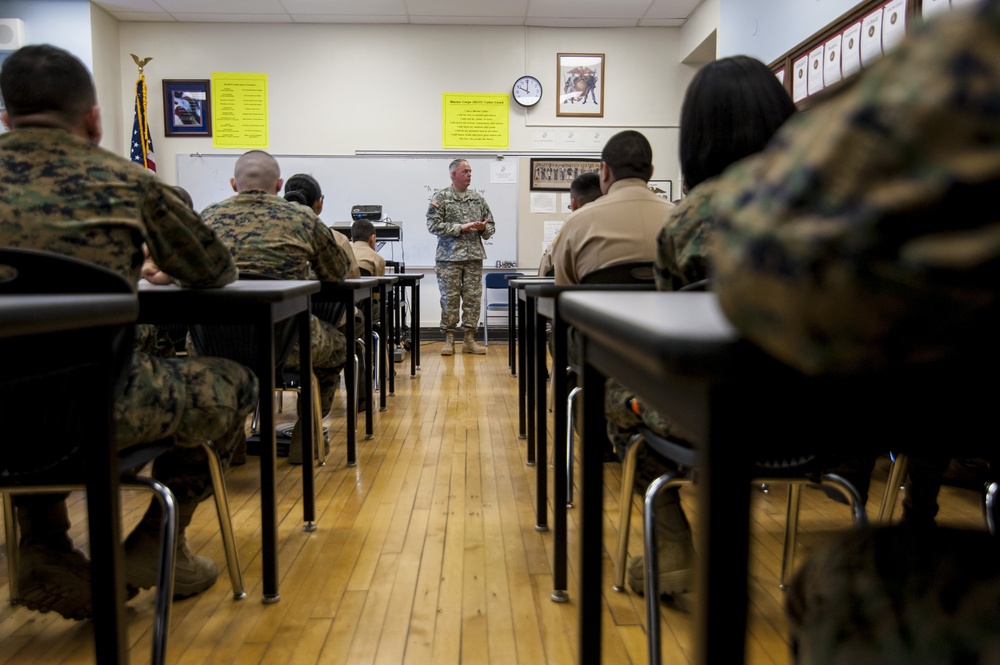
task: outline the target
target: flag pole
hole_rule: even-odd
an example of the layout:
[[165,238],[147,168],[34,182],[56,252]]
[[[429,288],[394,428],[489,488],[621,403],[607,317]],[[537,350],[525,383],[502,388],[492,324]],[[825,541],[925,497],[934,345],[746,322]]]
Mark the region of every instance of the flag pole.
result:
[[[155,165],[151,167],[147,156],[151,144],[147,119],[147,91],[144,70],[145,65],[153,59],[152,57],[140,58],[134,54],[130,54],[138,69],[138,73],[135,109],[136,118],[135,122],[138,128],[141,155],[143,167],[155,171]],[[136,151],[132,149],[132,161],[138,162]]]

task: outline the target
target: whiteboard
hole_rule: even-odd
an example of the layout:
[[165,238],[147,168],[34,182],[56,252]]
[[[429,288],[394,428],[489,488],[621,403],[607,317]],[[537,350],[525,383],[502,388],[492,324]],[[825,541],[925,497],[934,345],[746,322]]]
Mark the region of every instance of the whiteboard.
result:
[[[429,199],[434,192],[451,184],[447,167],[455,157],[314,156],[276,156],[284,179],[298,173],[313,175],[321,185],[325,199],[321,218],[327,225],[351,221],[350,210],[354,205],[383,205],[383,219],[401,225],[402,240],[398,243],[387,243],[379,251],[385,258],[405,262],[407,267],[434,267],[437,237],[427,232],[426,219]],[[517,261],[517,191],[516,176],[512,182],[490,183],[491,166],[499,161],[492,157],[472,157],[468,159],[473,171],[472,188],[484,196],[493,214],[496,227],[495,235],[484,242],[487,254],[485,265],[491,267],[498,261]],[[197,211],[233,195],[230,183],[238,154],[182,154],[177,156],[177,182],[190,193]],[[502,162],[506,170],[517,169],[517,159],[509,159]]]

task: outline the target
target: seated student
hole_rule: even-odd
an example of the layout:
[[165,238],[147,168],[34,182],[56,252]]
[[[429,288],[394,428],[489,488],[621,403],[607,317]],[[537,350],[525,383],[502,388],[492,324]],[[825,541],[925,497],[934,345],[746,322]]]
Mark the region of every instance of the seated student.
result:
[[[217,287],[235,280],[237,272],[227,248],[175,194],[148,171],[97,147],[103,132],[93,84],[85,66],[71,54],[46,44],[22,47],[5,60],[0,71],[0,90],[6,106],[1,119],[13,130],[0,137],[0,245],[51,251],[98,264],[138,283],[144,243],[161,271],[186,287]],[[245,419],[258,400],[256,377],[242,365],[216,358],[165,360],[134,351],[124,390],[114,406],[114,441],[119,448],[171,437],[177,446],[154,462],[153,475],[172,489],[179,503],[180,523],[174,594],[180,597],[197,593],[213,585],[220,569],[210,558],[193,555],[184,535],[199,502],[210,496],[212,486],[201,442],[212,439],[226,464],[231,452],[244,437]],[[16,498],[18,519],[22,532],[18,575],[24,605],[43,612],[53,610],[68,618],[83,619],[92,615],[89,563],[68,538],[69,522],[64,495],[35,495]],[[157,583],[160,507],[154,500],[140,523],[125,541],[126,581],[132,587],[150,588]]]
[[599,173],[600,187],[604,196],[571,214],[551,246],[551,254],[556,284],[579,284],[583,276],[591,271],[620,262],[654,260],[655,237],[673,204],[649,191],[647,184],[653,172],[652,149],[647,139],[639,132],[628,130],[612,136],[603,149]]
[[[1000,215],[994,202],[1000,177],[1000,0],[984,0],[973,10],[957,11],[916,26],[896,49],[807,112],[789,121],[764,152],[734,166],[721,177],[713,205],[718,228],[713,243],[716,288],[723,311],[749,340],[804,374],[823,376],[906,370],[930,363],[957,359],[989,378],[1000,327]],[[791,627],[799,663],[932,663],[987,662],[998,654],[996,553],[951,565],[939,546],[952,538],[947,532],[906,529],[855,538],[847,558],[844,543],[804,571],[790,597]],[[915,570],[945,563],[952,571],[907,576],[898,584],[890,553],[902,542],[901,564]],[[951,453],[962,446],[963,438],[941,441]],[[980,547],[969,540],[958,548],[967,557]],[[928,425],[940,423],[943,414],[930,414]],[[981,583],[984,571],[994,573],[988,586]]]
[[[674,290],[707,277],[710,251],[708,239],[716,223],[712,207],[717,185],[717,176],[732,163],[762,149],[775,132],[795,110],[793,101],[765,64],[745,56],[736,56],[709,63],[696,74],[686,92],[681,112],[680,158],[686,197],[670,212],[657,237],[655,273],[658,290]],[[694,559],[691,531],[675,489],[661,492],[657,500],[656,524],[659,547],[659,590],[667,596],[674,596],[687,590],[693,581],[692,567]],[[606,413],[609,435],[620,457],[640,421],[660,435],[690,441],[690,436],[634,398],[633,394],[609,380],[606,395]],[[645,481],[642,489],[661,472],[664,462],[649,455],[639,461],[639,477]],[[634,557],[628,564],[628,581],[634,591],[643,593],[644,573],[642,557]]]
[[384,276],[386,264],[385,259],[375,250],[376,240],[376,234],[374,224],[367,220],[357,220],[351,226],[352,242],[351,247],[360,268],[365,268],[372,276]]
[[[264,151],[255,150],[245,153],[237,160],[231,184],[237,194],[224,201],[210,205],[202,213],[205,221],[229,248],[238,268],[284,279],[318,279],[322,281],[338,282],[343,280],[348,270],[350,257],[335,241],[330,230],[305,206],[292,203],[277,196],[282,184],[279,165],[273,157]],[[311,316],[311,348],[313,368],[320,385],[323,414],[330,410],[339,378],[338,374],[346,359],[346,341],[343,334],[333,325]],[[297,362],[297,351],[289,355],[289,362]],[[292,450],[301,450],[293,443]]]
[[[600,178],[596,172],[589,172],[576,177],[571,184],[570,191],[570,210],[574,212],[585,205],[603,196],[600,185]],[[551,251],[554,241],[543,252],[538,270],[539,276],[554,276],[554,270],[551,257]]]
[[[317,216],[322,213],[325,199],[318,181],[312,176],[307,174],[295,174],[285,182],[284,199],[310,208]],[[342,233],[330,229],[331,235],[348,258],[349,266],[346,278],[355,279],[360,277],[359,265],[348,238]],[[364,329],[364,320],[361,311],[355,306],[354,311],[356,332]],[[298,369],[297,344],[290,359],[285,364],[286,370]],[[346,311],[336,328],[344,337],[345,348],[344,353],[346,358]],[[298,463],[298,448],[293,444],[289,457],[289,462]],[[363,376],[364,354],[358,353],[359,376]],[[363,396],[359,396],[359,412],[365,409],[366,401]],[[335,385],[334,376],[329,376],[328,380]]]

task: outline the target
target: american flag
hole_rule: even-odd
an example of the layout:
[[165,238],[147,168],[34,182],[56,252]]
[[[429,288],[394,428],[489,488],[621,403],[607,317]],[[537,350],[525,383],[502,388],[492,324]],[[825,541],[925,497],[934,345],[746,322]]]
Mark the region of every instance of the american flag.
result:
[[153,146],[149,131],[146,112],[146,90],[145,77],[141,75],[136,83],[135,112],[130,150],[130,160],[156,173],[156,166]]

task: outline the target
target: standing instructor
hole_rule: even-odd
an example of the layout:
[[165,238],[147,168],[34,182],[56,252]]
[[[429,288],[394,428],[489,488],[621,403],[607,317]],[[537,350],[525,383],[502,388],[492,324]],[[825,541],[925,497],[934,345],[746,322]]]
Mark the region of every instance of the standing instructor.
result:
[[461,327],[464,331],[463,353],[486,354],[486,349],[476,343],[474,336],[480,317],[482,293],[482,262],[487,257],[482,241],[489,238],[495,233],[495,225],[488,205],[480,194],[470,189],[472,169],[465,159],[455,159],[449,166],[452,185],[433,194],[427,213],[428,230],[438,237],[436,256],[436,275],[440,292],[441,328],[445,335],[445,344],[440,355],[454,355],[454,334],[459,325],[460,301],[462,316]]

